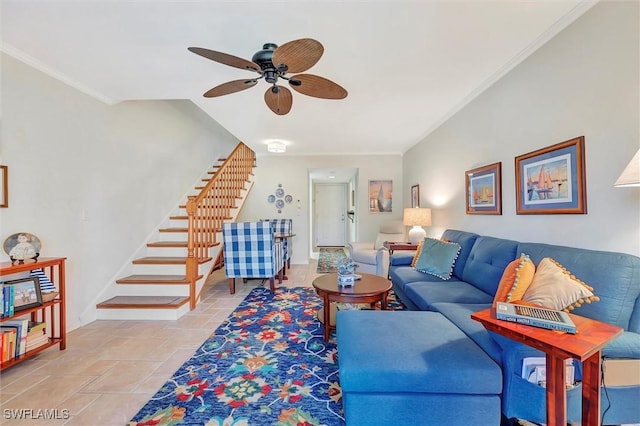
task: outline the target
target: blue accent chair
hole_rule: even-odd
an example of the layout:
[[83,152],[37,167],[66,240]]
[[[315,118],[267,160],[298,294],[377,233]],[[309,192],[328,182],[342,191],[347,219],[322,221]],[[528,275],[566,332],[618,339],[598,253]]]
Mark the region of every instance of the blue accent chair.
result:
[[223,253],[226,277],[229,279],[230,293],[235,294],[235,278],[243,278],[245,281],[250,278],[269,278],[271,292],[275,290],[275,278],[278,277],[278,283],[282,282],[284,271],[284,254],[282,242],[276,241],[274,228],[269,222],[243,222],[239,223],[223,223]]

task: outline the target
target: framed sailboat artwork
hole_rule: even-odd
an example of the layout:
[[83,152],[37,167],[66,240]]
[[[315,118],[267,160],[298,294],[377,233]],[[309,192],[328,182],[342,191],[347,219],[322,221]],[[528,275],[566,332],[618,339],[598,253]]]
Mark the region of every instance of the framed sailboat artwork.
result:
[[516,214],[587,214],[586,197],[585,154],[584,135],[569,140],[522,155],[515,158],[516,184]]
[[368,189],[369,199],[369,213],[392,213],[392,201],[393,185],[392,180],[370,180]]
[[466,206],[466,214],[502,215],[501,172],[501,162],[473,169],[465,172]]

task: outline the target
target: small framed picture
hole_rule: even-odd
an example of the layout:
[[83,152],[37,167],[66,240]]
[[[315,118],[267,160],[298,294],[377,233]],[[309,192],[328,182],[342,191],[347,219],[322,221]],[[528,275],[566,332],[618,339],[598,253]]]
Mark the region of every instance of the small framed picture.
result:
[[0,165],[0,208],[8,208],[8,166],[4,165]]
[[419,208],[420,206],[420,199],[419,184],[418,184],[411,186],[411,207],[414,208]]
[[392,198],[393,188],[392,180],[370,180],[368,188],[369,196],[369,213],[392,213]]
[[7,237],[3,244],[3,248],[6,254],[10,257],[12,264],[17,261],[20,265],[25,262],[23,261],[32,259],[36,261],[40,255],[41,247],[41,242],[39,238],[33,234],[26,232],[18,232]]
[[4,282],[4,286],[13,286],[14,292],[14,308],[15,312],[33,307],[41,306],[43,304],[39,278],[35,277],[29,277],[27,278],[17,279]]
[[501,184],[501,162],[500,162],[466,171],[465,183],[466,193],[466,214],[472,214],[497,215],[502,215]]
[[519,156],[515,158],[517,214],[587,214],[586,193],[584,136],[575,138]]

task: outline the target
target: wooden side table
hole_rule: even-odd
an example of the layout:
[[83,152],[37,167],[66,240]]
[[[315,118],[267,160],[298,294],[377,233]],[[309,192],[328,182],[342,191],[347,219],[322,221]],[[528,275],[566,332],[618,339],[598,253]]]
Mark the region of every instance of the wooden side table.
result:
[[[285,243],[290,244],[291,244],[288,240],[296,236],[296,234],[289,234],[276,233],[274,236],[276,242],[281,241]],[[283,274],[282,279],[284,280],[288,280],[288,276],[286,276],[286,269],[291,267],[290,266],[291,260],[289,257],[289,259],[285,261],[283,268]]]
[[582,401],[582,426],[598,426],[600,413],[601,348],[623,332],[622,328],[576,315],[569,314],[576,325],[578,332],[574,334],[545,329],[497,319],[494,307],[470,315],[472,319],[481,322],[486,329],[545,352],[546,356],[546,376],[547,380],[546,399],[547,425],[552,426],[563,426],[567,425],[565,375],[566,377],[565,359],[573,358],[583,362]]
[[[393,253],[396,250],[417,251],[417,244],[413,244],[409,242],[394,242],[384,241],[383,245],[389,252],[389,259],[388,272],[391,265],[391,261],[390,257]],[[390,279],[389,271],[386,279]]]

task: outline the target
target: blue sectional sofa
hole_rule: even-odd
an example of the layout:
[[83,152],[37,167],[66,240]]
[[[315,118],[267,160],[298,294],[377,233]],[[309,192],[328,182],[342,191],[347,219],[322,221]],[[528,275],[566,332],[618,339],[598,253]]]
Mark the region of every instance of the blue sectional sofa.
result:
[[[591,287],[600,300],[580,306],[573,313],[622,327],[625,331],[602,350],[603,358],[640,359],[640,258],[627,254],[591,250],[537,243],[520,242],[449,229],[442,236],[448,240],[460,244],[461,248],[450,279],[444,280],[415,270],[411,265],[413,252],[398,252],[391,256],[390,275],[395,293],[409,310],[426,312],[393,312],[344,311],[337,314],[337,335],[340,373],[347,423],[360,424],[385,424],[389,406],[409,424],[465,424],[463,412],[476,411],[475,421],[467,424],[498,425],[501,413],[506,418],[519,418],[541,423],[546,422],[545,389],[520,377],[524,357],[544,357],[542,352],[489,332],[478,322],[470,318],[471,314],[491,306],[500,280],[507,265],[523,253],[527,254],[536,265],[545,257],[551,257]],[[640,385],[602,387],[603,424],[640,423]],[[580,384],[567,391],[568,421],[579,423],[581,416],[581,388]],[[490,402],[497,395],[500,407],[487,403],[485,411],[475,408],[481,394]],[[378,335],[376,346],[372,344],[370,332]],[[487,365],[487,359],[497,367],[498,375]],[[459,377],[464,377],[466,385],[455,382]],[[580,378],[580,366],[577,362],[576,377]],[[449,390],[441,383],[454,383]],[[390,343],[380,346],[379,339]],[[436,360],[446,356],[447,362]],[[443,348],[449,348],[449,357]],[[444,326],[445,322],[456,327]]]

